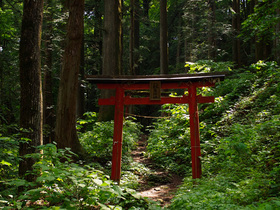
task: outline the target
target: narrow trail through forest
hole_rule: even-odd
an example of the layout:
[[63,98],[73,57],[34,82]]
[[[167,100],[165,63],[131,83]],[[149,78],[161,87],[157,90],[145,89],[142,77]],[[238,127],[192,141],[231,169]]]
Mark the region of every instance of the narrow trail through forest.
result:
[[136,150],[132,151],[132,156],[135,161],[143,164],[153,172],[146,177],[143,177],[140,182],[140,188],[137,190],[142,197],[146,197],[151,199],[154,201],[160,202],[161,206],[167,206],[170,204],[171,200],[174,196],[177,189],[182,182],[183,177],[179,176],[179,175],[164,171],[163,169],[156,167],[152,160],[144,156],[146,150],[147,142],[147,135],[142,135],[140,141],[139,139],[138,145]]

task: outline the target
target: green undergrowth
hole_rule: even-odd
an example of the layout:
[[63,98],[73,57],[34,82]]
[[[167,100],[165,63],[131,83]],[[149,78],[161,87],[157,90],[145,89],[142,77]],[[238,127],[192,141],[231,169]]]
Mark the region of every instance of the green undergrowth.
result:
[[[85,114],[85,118],[78,121],[78,127],[80,131],[80,141],[85,149],[90,160],[86,162],[96,165],[94,167],[103,170],[106,174],[110,175],[111,171],[112,149],[113,145],[114,121],[102,122],[98,122],[96,113],[89,112]],[[137,189],[139,186],[139,180],[147,176],[147,174],[151,173],[149,169],[144,165],[140,163],[134,162],[131,156],[131,150],[136,149],[137,143],[142,134],[141,130],[142,126],[141,124],[135,121],[135,119],[131,117],[124,120],[123,131],[122,158],[122,167],[120,185],[134,189]]]
[[[29,182],[23,179],[15,178],[3,181],[1,184],[6,188],[1,192],[0,201],[2,206],[6,209],[136,209],[147,209],[149,202],[137,195],[136,191],[126,187],[119,186],[111,181],[107,175],[103,172],[81,162],[74,163],[72,160],[75,155],[70,149],[62,150],[58,150],[54,144],[48,144],[38,148],[43,152],[29,155],[28,156],[37,160],[34,166],[34,170],[27,173],[35,174],[37,178],[33,182]],[[19,188],[23,189],[18,193],[17,189]]]
[[[185,175],[184,181],[177,192],[168,209],[280,209],[280,203],[280,101],[280,67],[274,62],[259,62],[248,67],[231,71],[232,66],[228,63],[215,63],[211,61],[203,61],[188,65],[191,73],[228,70],[227,77],[213,88],[199,88],[198,93],[206,96],[215,95],[215,104],[199,104],[202,171],[203,175],[201,179],[193,180],[191,176],[191,162],[188,105],[164,105],[162,110],[164,118],[159,119],[149,128],[150,134],[146,154],[160,167],[178,174]],[[159,209],[158,205],[140,197],[136,194],[141,179],[153,178],[151,170],[142,164],[134,162],[130,154],[137,144],[138,139],[141,134],[141,125],[132,119],[125,119],[123,138],[122,178],[119,186],[110,180],[111,161],[113,140],[113,122],[98,122],[96,113],[88,112],[77,124],[80,140],[86,152],[86,160],[72,161],[76,156],[70,149],[58,150],[55,144],[50,144],[39,147],[42,153],[28,155],[37,160],[33,171],[27,172],[38,176],[32,183],[18,178],[18,166],[19,158],[18,154],[19,130],[16,125],[0,125],[0,131],[0,208],[9,209]],[[19,194],[18,188],[22,189]]]
[[[77,126],[80,131],[79,134],[79,139],[82,145],[87,152],[87,156],[103,164],[110,164],[109,161],[111,161],[113,143],[114,121],[101,122],[97,121],[97,117],[96,113],[92,112],[88,112],[84,114],[85,119],[78,120],[78,124]],[[122,152],[123,156],[129,156],[131,151],[136,147],[139,138],[141,134],[141,124],[137,123],[133,118],[131,119],[125,119],[123,127],[123,141],[122,148],[123,148]]]
[[0,209],[147,209],[157,205],[146,199],[139,196],[135,190],[139,185],[139,179],[149,173],[149,169],[142,165],[134,162],[129,154],[131,150],[135,148],[138,139],[140,135],[141,126],[132,120],[126,119],[124,125],[124,142],[123,149],[124,153],[122,161],[122,177],[120,185],[111,181],[109,176],[111,169],[111,165],[113,126],[112,122],[97,123],[96,113],[85,113],[85,119],[78,121],[77,126],[79,133],[80,140],[87,154],[87,159],[80,160],[69,148],[63,149],[57,149],[56,144],[49,144],[38,147],[41,152],[25,156],[37,160],[32,171],[28,171],[27,174],[32,174],[37,177],[34,181],[30,182],[18,177],[18,136],[14,135],[10,137],[6,137],[0,136],[0,155],[1,159],[0,166],[1,179],[0,184],[1,189],[0,198]]
[[[188,105],[167,105],[163,107],[163,111],[169,117],[155,121],[148,143],[148,155],[162,167],[185,174],[185,180],[169,208],[174,209],[280,209],[280,203],[280,113],[280,67],[274,62],[265,62],[261,61],[246,68],[229,71],[225,80],[217,84],[215,88],[204,88],[197,90],[201,95],[215,95],[215,104],[199,104],[200,116],[201,158],[203,175],[202,179],[195,181],[191,179],[191,162],[188,114]],[[200,63],[189,66],[193,72],[213,72],[212,62]],[[225,64],[224,69],[232,69]]]

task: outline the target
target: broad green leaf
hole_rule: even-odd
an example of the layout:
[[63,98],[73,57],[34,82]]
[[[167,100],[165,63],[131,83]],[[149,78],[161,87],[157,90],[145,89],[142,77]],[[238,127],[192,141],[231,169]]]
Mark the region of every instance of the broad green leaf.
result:
[[11,166],[12,164],[4,160],[3,159],[0,163],[0,164],[4,165]]
[[98,185],[100,185],[98,186],[102,185],[103,181],[99,179],[93,179],[93,182]]

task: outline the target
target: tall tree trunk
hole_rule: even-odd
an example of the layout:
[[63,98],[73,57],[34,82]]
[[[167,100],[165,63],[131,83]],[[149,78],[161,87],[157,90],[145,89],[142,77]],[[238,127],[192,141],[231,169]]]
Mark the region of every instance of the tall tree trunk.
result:
[[140,9],[139,0],[134,0],[135,2],[135,8],[134,13],[135,11],[134,20],[134,64],[134,70],[136,75],[139,75],[140,73],[140,69],[139,64],[140,54],[139,50],[140,46]]
[[[105,0],[104,3],[105,8],[104,21],[104,25],[103,48],[103,69],[102,75],[111,75],[109,76],[118,75],[122,75],[122,26],[121,22],[122,0],[116,0],[114,1],[110,0]],[[110,106],[101,106],[99,112],[99,120],[102,121],[112,120],[114,117],[114,107]],[[101,90],[101,98],[108,98],[114,95],[114,91],[108,90]]]
[[103,20],[103,14],[101,13],[101,9],[103,1],[99,0],[97,0],[97,5],[95,9],[95,18],[97,25],[97,26],[94,31],[94,39],[98,42],[96,43],[97,45],[98,53],[94,54],[93,56],[97,57],[97,62],[95,65],[97,70],[101,73],[102,71],[103,66],[102,62],[103,44],[103,32],[102,27],[103,29],[103,23],[102,18]]
[[182,32],[183,34],[182,27],[182,14],[180,14],[179,17],[179,23],[177,31],[179,32],[177,32],[178,36],[178,39],[176,53],[176,69],[178,73],[180,71],[181,57],[182,40]]
[[149,14],[150,4],[151,0],[143,0],[143,8],[144,16],[148,21],[149,19]]
[[[83,34],[83,38],[81,50],[81,58],[79,82],[78,85],[79,85],[78,90],[77,107],[77,116],[78,118],[82,118],[85,111],[85,102],[84,89],[83,80],[85,76],[84,65],[85,67],[84,50],[84,36]],[[84,28],[84,26],[82,27]],[[82,30],[84,31],[84,29]],[[84,34],[84,32],[82,33]]]
[[208,59],[212,59],[214,60],[216,56],[215,47],[216,49],[216,40],[214,28],[216,20],[216,14],[215,16],[216,8],[215,0],[208,0],[209,10],[209,22],[208,24],[209,28],[208,37]]
[[167,47],[168,38],[167,40],[168,35],[167,16],[167,0],[161,0],[160,3],[160,73],[163,74],[168,74],[168,45]]
[[83,151],[82,147],[78,139],[76,128],[76,110],[77,102],[76,104],[78,89],[78,77],[80,65],[83,31],[84,0],[69,0],[66,2],[69,10],[69,15],[67,29],[65,52],[64,52],[62,68],[60,79],[60,83],[58,96],[57,115],[56,125],[55,132],[55,139],[57,143],[58,148],[71,148],[73,152],[81,155]]
[[[275,31],[277,36],[276,37],[274,43],[274,58],[279,64],[280,60],[280,40],[279,36],[280,30],[280,23],[279,21],[276,25]],[[280,10],[278,7],[276,10],[277,15],[280,16]]]
[[135,75],[134,66],[134,31],[135,15],[135,9],[134,0],[130,0],[130,35],[129,52],[129,70],[130,68],[129,73],[131,75]]
[[36,150],[36,146],[42,145],[43,141],[42,130],[42,115],[43,113],[41,73],[40,58],[41,36],[43,13],[43,0],[38,0],[34,1],[24,0],[24,4],[23,13],[21,34],[19,55],[20,63],[20,81],[21,89],[20,112],[20,126],[22,130],[22,139],[20,143],[19,154],[21,158],[19,165],[19,175],[29,181],[33,181],[35,177],[32,175],[25,175],[27,171],[32,169],[35,160],[31,158],[24,158],[26,154],[34,153]]
[[44,67],[43,94],[43,116],[44,129],[46,130],[44,138],[44,144],[50,143],[55,140],[54,139],[55,116],[54,109],[54,104],[52,86],[52,63],[53,65],[52,53],[53,49],[52,48],[52,43],[53,25],[52,27],[53,15],[52,8],[53,4],[52,0],[48,0],[47,3],[47,10],[48,10],[45,16],[46,24],[45,28],[47,29],[45,34],[44,35],[44,45],[45,49],[44,50],[45,54]]
[[233,40],[233,60],[235,63],[237,68],[241,66],[241,49],[240,40],[237,36],[239,35],[241,26],[240,17],[240,0],[233,0],[233,7],[232,7],[235,14],[233,14],[232,21],[233,33],[234,35]]
[[[250,40],[250,55],[255,57],[254,58],[254,59],[256,58],[255,53],[256,53],[255,50],[255,41],[256,37],[254,35]],[[254,13],[254,9],[255,5],[257,2],[257,0],[251,0],[249,4],[249,13],[250,15]],[[256,60],[253,60],[254,63]]]
[[130,74],[133,75],[138,75],[139,73],[139,49],[139,0],[131,0],[130,3],[130,20],[131,24],[130,33]]

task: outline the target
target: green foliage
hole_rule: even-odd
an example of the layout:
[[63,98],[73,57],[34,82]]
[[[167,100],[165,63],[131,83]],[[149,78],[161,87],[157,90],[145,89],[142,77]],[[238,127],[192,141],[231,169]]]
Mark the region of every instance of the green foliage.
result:
[[[5,180],[5,179],[17,176],[18,155],[18,141],[13,137],[2,137],[0,133],[0,176],[2,180],[1,181]],[[0,185],[1,187],[1,183],[0,181]]]
[[[279,209],[280,183],[279,175],[280,169],[280,145],[279,141],[280,119],[279,112],[280,90],[279,86],[280,76],[280,67],[274,62],[265,62],[261,61],[246,68],[232,71],[225,80],[217,84],[215,88],[199,90],[203,94],[216,96],[215,103],[199,105],[200,115],[200,133],[201,141],[203,178],[199,180],[193,180],[187,177],[174,199],[170,207],[172,209],[266,209]],[[184,166],[184,173],[191,174],[190,152],[186,153],[182,152],[184,149],[190,151],[189,139],[187,106],[182,105],[165,106],[163,110],[168,113],[169,118],[161,119],[155,124],[150,136],[148,150],[151,157],[166,168],[181,172],[180,167]],[[190,66],[194,71],[211,71],[206,64],[201,63]],[[177,157],[183,157],[179,167],[174,167],[174,162],[181,159]],[[184,137],[182,142],[180,136]]]
[[280,2],[279,1],[275,1],[263,0],[264,1],[259,1],[258,5],[254,7],[254,13],[250,14],[248,18],[243,22],[242,23],[243,36],[246,37],[251,37],[257,36],[259,40],[263,39],[267,42],[271,40],[273,40],[277,37],[279,37],[279,31],[275,31],[275,26],[280,23],[279,22],[280,18],[278,13],[277,15],[277,10],[278,10],[280,6]]
[[[101,172],[87,165],[84,166],[80,163],[74,163],[72,160],[74,154],[69,149],[61,150],[57,150],[56,146],[52,144],[38,147],[42,152],[40,153],[32,154],[27,156],[34,157],[37,161],[32,172],[38,176],[35,182],[29,182],[17,178],[3,183],[10,187],[1,193],[1,203],[6,203],[7,209],[45,208],[80,209],[93,209],[97,208],[108,209],[137,208],[142,209],[146,209],[148,205],[148,202],[137,195],[135,191],[127,188],[121,188],[110,181],[108,177]],[[17,195],[17,187],[22,187],[23,191]]]
[[[98,122],[95,113],[86,113],[85,116],[86,116],[84,120],[78,120],[78,128],[82,125],[86,132],[80,133],[80,141],[83,146],[89,155],[94,158],[103,163],[105,163],[110,160],[111,160],[113,141],[114,125],[114,121],[102,122]],[[141,133],[140,128],[141,130],[141,125],[138,123],[131,121],[133,120],[125,119],[123,127],[123,155],[128,155],[131,150],[136,146],[136,143]]]
[[[190,139],[189,128],[189,124],[188,105],[172,105],[168,104],[163,106],[162,112],[168,117],[157,120],[150,129],[151,132],[148,141],[147,151],[149,156],[161,166],[165,168],[174,172],[183,174],[189,172],[190,168],[185,165],[191,165]],[[232,69],[232,64],[228,62],[222,62],[216,63],[212,61],[200,61],[192,64],[187,64],[187,66],[191,68],[188,70],[192,73],[203,72],[224,71],[228,71]],[[209,95],[209,92],[212,93],[212,89],[205,88],[197,90],[204,95]],[[205,123],[200,124],[202,131],[204,126],[205,128]],[[209,107],[209,112],[212,111]],[[231,88],[227,91],[230,92]]]
[[154,123],[150,130],[151,132],[148,140],[147,151],[149,156],[162,167],[175,172],[182,173],[186,173],[186,167],[183,165],[190,162],[190,152],[189,131],[189,127],[188,116],[187,112],[188,108],[187,105],[164,105],[163,107],[165,115],[170,116],[166,118],[159,119]]
[[123,157],[122,158],[122,173],[121,175],[122,177],[120,182],[122,186],[125,186],[134,189],[138,189],[140,184],[139,181],[142,179],[144,179],[149,176],[152,172],[148,167],[141,163],[137,162],[136,162],[129,156],[125,156]]
[[220,72],[227,72],[232,71],[233,67],[234,66],[232,62],[215,62],[212,60],[200,60],[194,63],[192,62],[186,62],[185,67],[188,67],[189,69],[188,73],[201,73]]
[[270,180],[259,177],[251,178],[241,177],[239,178],[244,180],[237,182],[233,178],[232,180],[231,174],[226,175],[220,175],[213,177],[203,178],[199,180],[194,181],[189,178],[185,178],[184,182],[173,201],[169,209],[266,209],[265,206],[269,209],[278,209],[280,206],[280,198],[274,197],[267,199],[262,199],[265,194],[267,189],[266,184],[268,184]]

